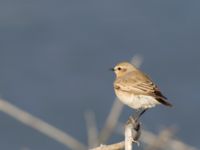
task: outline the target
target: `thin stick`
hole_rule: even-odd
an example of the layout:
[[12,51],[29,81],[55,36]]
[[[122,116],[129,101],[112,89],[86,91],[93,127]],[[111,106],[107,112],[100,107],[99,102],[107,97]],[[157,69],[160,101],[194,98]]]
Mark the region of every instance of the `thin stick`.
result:
[[133,140],[132,136],[134,135],[132,135],[133,125],[131,124],[127,124],[125,128],[125,150],[132,150],[132,146]]
[[85,112],[85,118],[86,124],[88,135],[88,147],[91,148],[95,147],[99,145],[98,140],[98,132],[96,122],[95,115],[93,111],[89,111]]
[[98,147],[91,149],[89,150],[122,150],[124,147],[124,141],[121,142],[109,145],[102,145]]
[[2,99],[0,99],[0,111],[1,111],[17,120],[22,123],[40,132],[49,137],[62,144],[71,149],[76,150],[85,150],[87,149],[86,146],[75,139],[63,131],[62,131],[55,127],[34,116],[24,111],[10,103]]
[[149,145],[146,149],[146,150],[150,150],[163,149],[167,147],[168,147],[170,139],[172,139],[173,133],[172,131],[174,130],[168,128],[163,130],[162,130],[157,137],[157,139]]
[[98,143],[105,143],[109,138],[113,131],[118,121],[120,115],[123,109],[123,105],[124,106],[119,100],[115,99],[111,110],[106,120],[106,122],[104,126],[104,127],[100,133],[99,137],[99,141],[101,141]]
[[127,122],[125,126],[125,150],[132,150],[133,148],[133,143],[135,143],[139,144],[138,141],[139,138],[141,134],[141,130],[140,123],[139,123],[137,118],[135,119],[131,116]]
[[131,60],[130,62],[135,65],[135,66],[139,68],[143,62],[143,57],[141,55],[137,54],[138,55],[134,55]]
[[[168,142],[169,149],[175,150],[179,149],[184,150],[199,150],[196,148],[186,144],[179,140],[178,139],[170,138]],[[158,138],[157,135],[154,134],[146,130],[142,130],[142,134],[141,139],[142,142],[148,145],[150,145],[155,142]]]

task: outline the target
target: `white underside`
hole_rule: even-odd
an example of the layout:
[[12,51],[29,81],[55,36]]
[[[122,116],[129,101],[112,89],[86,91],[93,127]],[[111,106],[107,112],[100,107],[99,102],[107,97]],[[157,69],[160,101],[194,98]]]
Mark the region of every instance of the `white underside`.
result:
[[141,109],[143,109],[155,107],[156,105],[160,104],[154,97],[142,95],[128,95],[128,96],[124,94],[119,94],[117,91],[116,95],[117,93],[117,96],[121,102],[127,105],[132,108],[137,109],[143,108]]

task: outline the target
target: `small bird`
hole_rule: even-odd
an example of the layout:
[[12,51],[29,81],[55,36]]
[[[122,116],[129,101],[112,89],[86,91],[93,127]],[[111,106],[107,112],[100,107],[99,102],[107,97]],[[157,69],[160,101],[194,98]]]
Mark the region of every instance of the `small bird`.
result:
[[158,87],[154,84],[150,78],[138,69],[133,65],[127,62],[122,62],[118,64],[113,68],[110,69],[115,72],[116,76],[116,78],[114,82],[114,89],[115,93],[120,101],[125,104],[132,108],[137,110],[137,119],[139,119],[142,114],[148,109],[153,107],[159,104],[162,104],[166,106],[172,107],[172,104],[168,102],[166,97],[161,93]]

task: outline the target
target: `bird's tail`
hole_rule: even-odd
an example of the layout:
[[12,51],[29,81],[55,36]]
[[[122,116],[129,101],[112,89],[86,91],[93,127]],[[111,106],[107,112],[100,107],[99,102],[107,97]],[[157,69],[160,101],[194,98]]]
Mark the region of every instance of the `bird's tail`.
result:
[[158,98],[157,100],[164,105],[170,107],[174,106],[173,105],[165,99],[161,98]]

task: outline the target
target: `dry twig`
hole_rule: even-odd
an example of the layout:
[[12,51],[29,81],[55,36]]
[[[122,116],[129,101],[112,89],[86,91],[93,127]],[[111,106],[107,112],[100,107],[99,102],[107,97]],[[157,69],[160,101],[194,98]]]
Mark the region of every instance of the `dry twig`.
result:
[[98,147],[91,149],[89,150],[120,150],[124,149],[124,141],[121,142],[109,145],[102,145]]
[[87,149],[85,145],[81,143],[68,134],[53,126],[34,116],[24,111],[10,103],[2,99],[0,99],[0,111],[1,111],[17,120],[26,125],[38,131],[60,143],[71,149],[76,150],[85,150]]
[[88,135],[88,147],[91,148],[95,147],[99,145],[98,140],[98,132],[96,122],[95,116],[94,112],[90,111],[87,111],[85,114],[85,118],[86,124]]
[[125,150],[130,150],[134,149],[131,147],[133,147],[133,143],[135,143],[139,144],[138,141],[139,138],[141,134],[141,129],[140,124],[137,119],[135,119],[131,116],[127,122],[125,126]]

